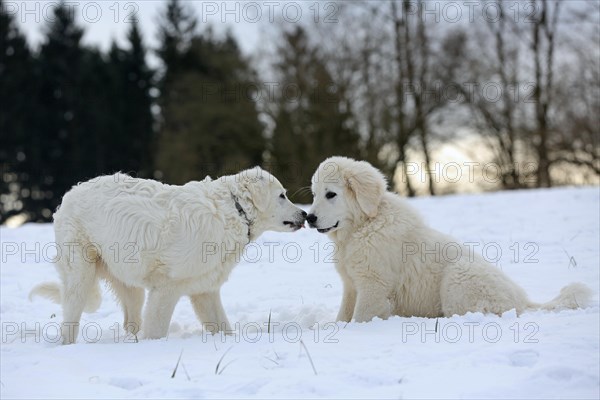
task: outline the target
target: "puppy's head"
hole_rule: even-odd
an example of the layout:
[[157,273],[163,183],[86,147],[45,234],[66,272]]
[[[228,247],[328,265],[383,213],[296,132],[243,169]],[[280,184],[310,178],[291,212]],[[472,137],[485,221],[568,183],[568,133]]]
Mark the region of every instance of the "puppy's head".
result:
[[315,228],[322,233],[326,233],[345,228],[357,220],[374,217],[378,212],[378,208],[387,186],[385,177],[368,162],[355,160],[343,157],[331,157],[322,162],[313,176],[312,181],[313,202],[307,218],[310,227]]
[[301,228],[304,224],[306,213],[302,210],[294,205],[286,196],[286,191],[280,182],[273,175],[258,167],[240,172],[237,177],[243,193],[245,193],[249,202],[253,204],[254,210],[253,224],[257,230],[264,231],[270,230],[275,231],[295,231]]

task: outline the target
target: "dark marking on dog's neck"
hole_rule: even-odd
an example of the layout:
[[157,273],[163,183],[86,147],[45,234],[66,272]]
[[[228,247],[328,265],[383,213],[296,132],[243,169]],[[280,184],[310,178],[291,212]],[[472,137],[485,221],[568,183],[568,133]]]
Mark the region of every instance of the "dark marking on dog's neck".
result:
[[232,193],[231,192],[231,196],[234,203],[236,209],[241,217],[245,220],[247,227],[247,235],[249,242],[251,239],[251,230],[252,222],[249,218],[246,212],[243,208],[239,202],[237,197]]

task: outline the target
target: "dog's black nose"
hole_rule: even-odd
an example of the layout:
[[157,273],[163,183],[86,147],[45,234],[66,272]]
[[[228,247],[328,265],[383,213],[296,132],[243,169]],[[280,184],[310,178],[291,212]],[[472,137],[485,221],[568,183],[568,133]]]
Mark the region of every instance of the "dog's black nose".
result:
[[302,211],[302,214],[303,218],[306,218],[307,214],[305,211]]
[[309,214],[306,218],[306,219],[310,224],[314,224],[317,220],[317,216],[313,214]]

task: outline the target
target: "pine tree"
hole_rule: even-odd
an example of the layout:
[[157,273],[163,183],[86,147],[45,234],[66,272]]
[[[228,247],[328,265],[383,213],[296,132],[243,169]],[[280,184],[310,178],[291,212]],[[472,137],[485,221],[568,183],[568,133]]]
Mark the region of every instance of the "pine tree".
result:
[[54,15],[46,27],[45,38],[38,55],[32,55],[12,18],[0,2],[0,131],[2,142],[0,150],[0,164],[2,168],[2,221],[13,214],[26,211],[30,221],[50,221],[53,213],[65,192],[78,182],[106,173],[125,171],[142,176],[150,176],[153,171],[153,125],[151,88],[153,81],[153,73],[146,64],[143,41],[137,24],[133,24],[128,34],[129,46],[125,51],[114,46],[108,57],[96,49],[82,46],[81,42],[84,32],[75,19],[75,13],[62,2],[52,10]]
[[109,54],[112,88],[111,94],[112,100],[112,125],[110,130],[111,142],[114,146],[112,151],[107,155],[108,169],[126,171],[141,177],[152,177],[153,169],[153,163],[154,121],[151,109],[153,101],[151,94],[154,73],[146,63],[146,51],[137,23],[133,23],[127,35],[129,45],[127,49],[120,49],[114,43]]
[[41,47],[38,59],[36,75],[40,82],[40,110],[37,116],[37,144],[32,148],[40,151],[35,160],[38,166],[37,181],[32,189],[32,193],[37,192],[40,203],[44,203],[44,214],[48,215],[48,210],[53,212],[60,201],[61,196],[74,184],[93,174],[88,167],[89,155],[86,142],[90,140],[90,132],[84,132],[84,120],[80,110],[86,106],[82,97],[84,50],[81,45],[84,30],[77,25],[73,14],[63,2],[53,9],[54,18],[46,27],[46,39]]
[[[49,221],[62,196],[74,183],[97,175],[101,169],[97,160],[103,160],[102,136],[108,129],[109,112],[107,95],[103,88],[108,77],[105,61],[98,51],[83,48],[80,43],[84,31],[76,23],[73,12],[63,2],[53,9],[54,16],[46,29],[46,38],[37,56],[26,55],[27,63],[19,64],[10,61],[2,73],[6,73],[6,79],[2,79],[2,84],[13,85],[12,89],[8,87],[1,92],[15,101],[6,101],[10,106],[1,108],[8,111],[8,126],[1,128],[17,145],[8,152],[16,158],[17,184],[19,200],[31,221]],[[10,36],[13,42],[3,54],[26,54],[21,45],[24,41],[13,26]]]
[[156,161],[158,169],[162,171],[165,180],[172,183],[182,183],[208,175],[217,176],[260,164],[265,146],[263,127],[259,120],[256,104],[245,92],[257,79],[232,36],[228,34],[224,39],[217,39],[209,29],[202,35],[193,35],[195,18],[182,12],[183,8],[178,1],[172,0],[169,4],[160,29],[162,41],[159,52],[165,68],[161,82],[161,124]]
[[87,180],[107,171],[106,156],[109,152],[120,149],[114,147],[110,140],[111,104],[112,99],[108,90],[110,79],[110,72],[104,56],[99,50],[85,47],[80,43],[84,32],[75,19],[75,14],[65,3],[61,3],[53,9],[54,16],[46,28],[46,39],[41,47],[37,62],[36,75],[40,85],[39,100],[39,110],[36,114],[37,126],[37,143],[33,148],[39,150],[39,168],[36,185],[32,190],[38,192],[39,203],[43,203],[42,215],[44,220],[49,220],[52,213],[60,203],[63,194],[78,182]]
[[188,7],[184,6],[180,0],[170,0],[164,12],[161,17],[158,35],[161,45],[157,52],[163,63],[164,67],[164,71],[161,84],[165,87],[168,83],[171,75],[175,75],[181,70],[191,66],[189,55],[189,48],[196,33],[197,20],[192,10]]
[[12,15],[7,12],[4,1],[0,0],[0,144],[0,190],[2,198],[0,202],[0,224],[8,218],[29,208],[31,204],[31,192],[29,186],[29,181],[32,177],[32,164],[33,152],[30,134],[34,128],[32,121],[32,116],[35,110],[36,88],[35,82],[32,78],[33,66],[33,57],[24,36],[20,31]]

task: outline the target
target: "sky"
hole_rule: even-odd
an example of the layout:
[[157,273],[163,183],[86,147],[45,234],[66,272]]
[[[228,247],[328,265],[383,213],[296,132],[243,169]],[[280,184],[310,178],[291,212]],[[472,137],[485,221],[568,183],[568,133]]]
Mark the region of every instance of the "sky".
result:
[[[297,0],[259,1],[247,0],[240,1],[222,0],[181,0],[189,7],[195,11],[201,30],[209,26],[218,34],[230,30],[238,40],[241,49],[247,56],[253,56],[268,48],[274,37],[271,30],[281,24],[289,27],[308,22],[314,22],[320,24],[344,24],[344,15],[350,18],[350,14],[342,14],[339,3],[329,0]],[[121,45],[125,45],[125,34],[133,18],[138,20],[142,29],[146,43],[151,48],[156,48],[158,43],[157,39],[158,17],[166,5],[167,0],[140,0],[136,1],[122,0],[67,0],[66,4],[73,10],[79,23],[85,27],[84,43],[107,49],[114,40]],[[426,1],[424,16],[427,20],[434,20],[444,25],[467,24],[478,19],[494,19],[497,11],[483,0],[473,1]],[[4,0],[6,9],[14,15],[33,46],[40,45],[45,27],[52,21],[52,9],[60,0],[41,1],[27,0]],[[524,18],[536,9],[530,8],[531,3],[519,0],[507,0],[508,12]],[[562,1],[564,8],[579,8],[596,0],[583,1],[579,0]],[[564,26],[567,30],[578,29],[578,24]]]
[[[310,18],[316,20],[333,19],[336,13],[336,5],[330,2],[304,1],[189,1],[185,4],[196,12],[201,30],[209,26],[217,33],[223,33],[229,29],[237,39],[244,54],[252,55],[268,44],[268,31],[277,24],[294,25]],[[166,0],[123,1],[109,0],[86,1],[67,1],[67,5],[73,10],[80,25],[85,27],[84,43],[106,49],[115,41],[121,45],[125,44],[125,34],[133,18],[137,18],[142,30],[147,45],[154,49],[158,44],[157,36],[158,18],[166,5]],[[34,48],[42,42],[45,27],[53,18],[52,9],[58,1],[15,1],[5,0],[5,6],[9,12],[13,13]]]

